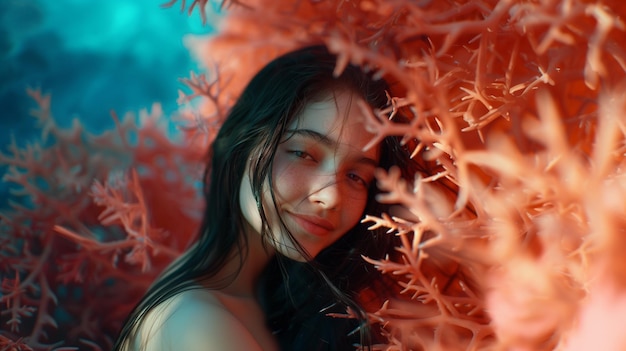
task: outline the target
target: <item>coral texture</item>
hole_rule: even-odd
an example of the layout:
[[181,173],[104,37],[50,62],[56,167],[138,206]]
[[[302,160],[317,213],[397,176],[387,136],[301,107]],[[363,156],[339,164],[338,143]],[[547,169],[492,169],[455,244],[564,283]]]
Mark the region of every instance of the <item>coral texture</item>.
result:
[[10,167],[3,180],[13,184],[12,212],[0,214],[0,256],[2,320],[0,350],[62,350],[64,344],[85,349],[108,350],[121,323],[159,271],[182,251],[194,237],[201,210],[197,181],[203,170],[201,155],[170,139],[159,124],[162,118],[159,106],[155,105],[150,113],[143,110],[137,118],[129,113],[121,122],[114,116],[118,128],[100,135],[89,135],[77,121],[69,131],[57,127],[49,112],[50,96],[33,89],[30,93],[38,107],[33,113],[42,129],[42,141],[20,149],[14,141],[9,155],[0,155],[0,161]]
[[[12,166],[4,179],[15,184],[16,196],[27,198],[29,205],[15,203],[12,213],[1,216],[2,328],[0,346],[10,349],[44,349],[61,339],[95,349],[107,347],[110,333],[152,278],[192,237],[200,208],[194,184],[200,177],[201,152],[210,142],[229,106],[255,71],[281,52],[309,43],[323,43],[339,55],[337,72],[349,62],[363,66],[392,82],[388,109],[372,111],[363,107],[376,140],[388,135],[403,135],[416,160],[429,169],[409,185],[394,171],[378,174],[379,185],[386,193],[381,200],[404,205],[402,209],[381,217],[366,216],[365,221],[401,237],[402,244],[383,261],[367,260],[398,283],[399,293],[380,306],[371,306],[371,320],[380,322],[388,343],[375,346],[381,350],[626,350],[626,338],[620,328],[626,321],[626,268],[621,255],[626,249],[625,123],[626,109],[626,4],[619,0],[592,1],[574,0],[419,0],[294,0],[226,0],[217,35],[190,39],[193,53],[210,69],[207,75],[194,75],[187,81],[193,93],[181,96],[181,101],[201,101],[195,108],[181,109],[186,139],[172,142],[155,126],[158,110],[134,125],[129,118],[119,123],[118,130],[99,136],[87,136],[78,125],[70,131],[60,131],[46,114],[48,99],[34,91],[44,134],[53,141],[0,156],[0,161]],[[209,10],[207,0],[169,2],[205,15]],[[406,125],[393,120],[399,112],[411,118]]]

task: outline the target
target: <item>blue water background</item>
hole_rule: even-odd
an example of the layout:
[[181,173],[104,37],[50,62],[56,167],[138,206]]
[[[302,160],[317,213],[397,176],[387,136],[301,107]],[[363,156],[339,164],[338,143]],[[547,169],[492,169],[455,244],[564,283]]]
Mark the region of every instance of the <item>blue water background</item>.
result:
[[[177,108],[177,91],[183,87],[178,78],[188,77],[191,70],[198,72],[203,71],[183,44],[183,36],[190,34],[207,34],[215,31],[211,23],[203,25],[199,13],[195,12],[190,16],[180,11],[180,1],[171,8],[162,8],[163,0],[0,0],[0,151],[7,153],[11,135],[15,137],[19,145],[38,139],[40,133],[28,111],[36,106],[26,93],[26,87],[41,88],[42,92],[52,93],[52,114],[60,126],[70,126],[73,118],[78,118],[92,133],[112,128],[111,109],[122,117],[127,111],[135,112],[150,107],[155,102],[160,102],[165,113],[171,115]],[[5,206],[10,184],[0,181],[0,209]],[[7,169],[0,165],[0,175]]]

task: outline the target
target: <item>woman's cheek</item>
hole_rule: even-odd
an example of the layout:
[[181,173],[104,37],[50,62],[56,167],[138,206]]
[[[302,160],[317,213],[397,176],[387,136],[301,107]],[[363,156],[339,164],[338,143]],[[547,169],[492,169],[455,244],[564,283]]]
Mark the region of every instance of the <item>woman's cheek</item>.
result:
[[306,181],[306,172],[303,172],[301,167],[292,166],[280,167],[284,165],[279,165],[275,169],[275,194],[282,198],[289,198],[301,188]]

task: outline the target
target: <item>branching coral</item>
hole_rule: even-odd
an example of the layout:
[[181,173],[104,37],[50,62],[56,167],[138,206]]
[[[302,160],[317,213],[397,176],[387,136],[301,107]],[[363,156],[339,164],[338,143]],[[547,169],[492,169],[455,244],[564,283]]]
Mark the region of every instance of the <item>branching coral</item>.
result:
[[47,143],[32,143],[22,150],[13,142],[10,155],[0,155],[0,161],[10,167],[3,180],[12,183],[16,200],[11,200],[12,210],[0,216],[2,262],[0,266],[2,323],[10,328],[1,332],[2,339],[16,340],[14,344],[3,344],[3,349],[19,349],[22,343],[35,350],[46,350],[64,344],[90,346],[90,349],[108,349],[111,344],[111,338],[129,311],[157,273],[184,249],[192,239],[198,220],[199,198],[196,184],[203,172],[198,152],[173,141],[159,124],[162,117],[157,105],[151,113],[141,112],[138,124],[132,114],[117,122],[117,130],[98,135],[89,135],[77,121],[69,131],[57,127],[49,112],[50,98],[33,89],[30,94],[39,107],[34,113]]

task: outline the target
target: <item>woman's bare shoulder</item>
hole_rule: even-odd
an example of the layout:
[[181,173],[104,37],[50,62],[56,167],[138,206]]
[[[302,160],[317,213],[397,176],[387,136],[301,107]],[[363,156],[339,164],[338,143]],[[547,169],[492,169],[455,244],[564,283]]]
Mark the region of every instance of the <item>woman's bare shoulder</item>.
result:
[[259,346],[249,332],[233,314],[226,309],[211,291],[200,289],[181,292],[150,311],[139,328],[139,336],[138,341],[149,351],[162,351],[185,350],[194,351],[227,350],[260,350]]

